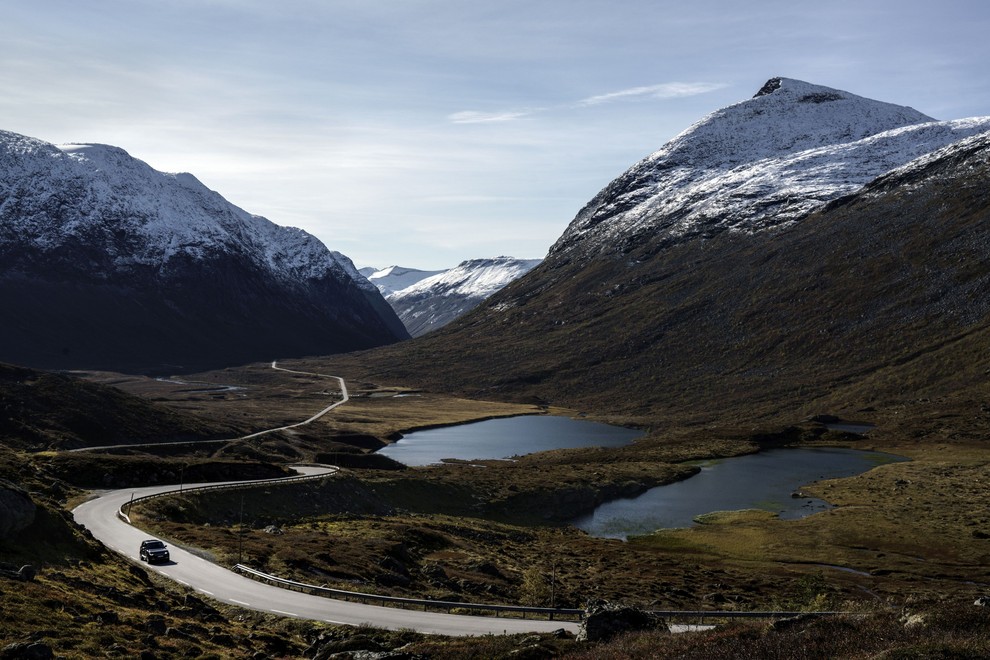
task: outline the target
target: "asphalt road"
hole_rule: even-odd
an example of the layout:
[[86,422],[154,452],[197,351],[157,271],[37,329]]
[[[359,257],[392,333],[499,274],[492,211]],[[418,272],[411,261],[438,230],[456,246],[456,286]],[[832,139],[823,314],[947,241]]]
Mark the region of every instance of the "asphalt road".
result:
[[[293,617],[349,625],[369,624],[387,629],[413,629],[419,632],[457,636],[530,632],[548,632],[563,628],[576,633],[577,623],[531,619],[518,619],[460,615],[385,607],[331,599],[288,590],[251,580],[178,547],[170,545],[171,563],[147,565],[148,568],[213,599],[245,608]],[[103,493],[72,510],[75,520],[90,530],[94,537],[113,550],[137,563],[140,542],[152,537],[117,517],[117,511],[132,498],[179,489],[176,485],[117,490]],[[296,468],[302,472],[311,474],[333,470],[329,468]],[[187,484],[187,488],[208,484]]]
[[[289,590],[252,580],[174,545],[170,545],[171,562],[146,567],[213,599],[237,606],[280,615],[344,625],[368,624],[387,629],[410,629],[424,633],[457,636],[538,632],[549,632],[562,629],[577,633],[578,623],[545,620],[456,615],[379,606],[331,599]],[[140,564],[139,551],[141,541],[151,538],[147,533],[120,519],[116,513],[130,500],[148,495],[180,490],[178,485],[120,489],[102,493],[73,509],[74,520],[89,530],[103,545]],[[284,369],[271,362],[272,369],[326,378],[337,378],[343,398],[300,423],[243,436],[249,438],[310,423],[346,402],[349,398],[345,382],[339,377]],[[336,472],[334,467],[297,467],[299,473],[312,475]],[[676,632],[691,630],[696,626],[670,626]],[[212,484],[185,484],[184,489]],[[227,483],[257,483],[244,481]]]

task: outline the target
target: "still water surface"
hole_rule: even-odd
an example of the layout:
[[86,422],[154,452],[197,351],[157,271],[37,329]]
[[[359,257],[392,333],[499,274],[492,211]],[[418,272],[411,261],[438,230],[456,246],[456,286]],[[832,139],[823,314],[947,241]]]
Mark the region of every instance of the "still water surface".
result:
[[574,520],[570,523],[596,537],[624,539],[631,535],[647,534],[659,529],[692,526],[695,517],[702,514],[726,510],[759,509],[777,512],[782,519],[797,519],[832,507],[826,501],[809,497],[793,498],[792,494],[816,480],[854,476],[882,464],[908,459],[889,454],[837,448],[771,449],[750,455],[702,463],[700,472],[686,480],[654,488],[635,498],[614,500],[601,505],[593,513]]
[[499,459],[552,449],[596,446],[609,447],[623,446],[642,435],[643,431],[565,417],[524,415],[412,432],[390,446],[383,447],[378,452],[406,465],[417,466],[438,463],[447,458],[468,460]]

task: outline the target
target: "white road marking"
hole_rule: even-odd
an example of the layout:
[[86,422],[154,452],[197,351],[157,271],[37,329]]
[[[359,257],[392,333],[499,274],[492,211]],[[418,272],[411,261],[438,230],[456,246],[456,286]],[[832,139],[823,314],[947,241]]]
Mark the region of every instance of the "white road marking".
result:
[[299,616],[298,614],[275,609],[273,609],[270,611],[277,613],[298,618]]
[[230,598],[229,601],[230,602],[234,603],[248,607],[252,607],[251,604],[246,602]]

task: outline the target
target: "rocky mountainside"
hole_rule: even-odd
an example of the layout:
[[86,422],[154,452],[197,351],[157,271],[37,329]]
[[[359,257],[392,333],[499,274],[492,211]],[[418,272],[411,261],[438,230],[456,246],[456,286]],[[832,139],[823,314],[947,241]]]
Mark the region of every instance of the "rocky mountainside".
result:
[[454,268],[423,278],[404,288],[386,293],[386,299],[396,312],[410,334],[415,337],[444,326],[475,307],[494,293],[539,265],[540,260],[530,260],[501,256],[491,259],[476,259],[464,261]]
[[535,399],[636,418],[704,421],[802,414],[840,405],[868,407],[983,387],[986,354],[990,351],[990,304],[982,294],[990,282],[990,118],[936,122],[916,111],[793,80],[773,79],[753,98],[711,114],[613,181],[581,210],[542,264],[448,327],[408,344],[375,352],[374,368],[407,381],[478,396]]
[[302,230],[282,227],[232,205],[189,174],[166,174],[155,170],[116,147],[90,144],[57,146],[9,132],[0,132],[0,303],[5,311],[5,322],[0,329],[0,360],[44,368],[95,368],[150,372],[188,371],[281,357],[331,353],[383,345],[408,336],[393,313],[347,259]]

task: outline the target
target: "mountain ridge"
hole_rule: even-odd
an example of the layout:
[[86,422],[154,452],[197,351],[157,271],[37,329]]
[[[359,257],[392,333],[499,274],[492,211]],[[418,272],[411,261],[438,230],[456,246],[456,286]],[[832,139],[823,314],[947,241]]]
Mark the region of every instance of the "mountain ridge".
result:
[[622,252],[626,245],[634,245],[640,235],[662,233],[668,243],[694,238],[705,238],[722,231],[760,231],[795,222],[834,199],[850,194],[881,174],[952,142],[990,129],[990,116],[941,122],[908,107],[875,101],[838,90],[787,78],[774,78],[754,97],[709,114],[612,181],[585,206],[551,248],[550,254],[564,254],[573,250]]
[[416,337],[444,326],[475,307],[487,298],[540,263],[539,259],[520,259],[504,256],[465,260],[455,267],[421,279],[406,287],[386,294],[386,299],[398,315],[411,335]]
[[382,269],[362,269],[362,274],[385,296],[413,285],[423,279],[446,272],[445,270],[424,270],[396,265],[392,265]]
[[[648,174],[641,161],[602,190],[577,216],[542,264],[445,328],[400,347],[379,349],[361,358],[372,372],[462,395],[549,403],[652,424],[659,420],[698,424],[784,416],[791,421],[833,406],[852,412],[876,405],[897,405],[911,399],[911,391],[938,397],[961,391],[972,397],[981,379],[978,352],[988,349],[990,311],[978,293],[990,284],[989,235],[990,124],[986,118],[931,123],[920,121],[844,143],[853,149],[822,147],[783,155],[778,163],[799,163],[810,157],[824,157],[805,173],[812,209],[756,231],[727,231],[714,216],[714,230],[679,235],[666,231],[685,218],[681,206],[657,206],[637,225],[623,225],[632,175]],[[854,178],[837,187],[827,162],[839,163],[850,153],[866,154],[864,143],[885,157],[862,185]],[[674,183],[659,169],[656,195],[680,199],[679,185],[717,198],[722,189],[695,185],[710,169],[727,172],[709,163]],[[781,192],[773,187],[742,201],[739,212],[765,213],[765,198]],[[600,226],[618,220],[612,233],[587,225],[590,210],[604,209]],[[786,136],[795,128],[771,121]],[[798,189],[793,204],[803,202]]]
[[300,229],[282,227],[231,204],[190,175],[161,173],[117,147],[96,144],[56,145],[8,132],[0,132],[0,300],[12,319],[0,331],[0,360],[43,368],[101,368],[149,371],[194,370],[268,359],[366,348],[409,337],[379,293],[356,275],[352,262]]

